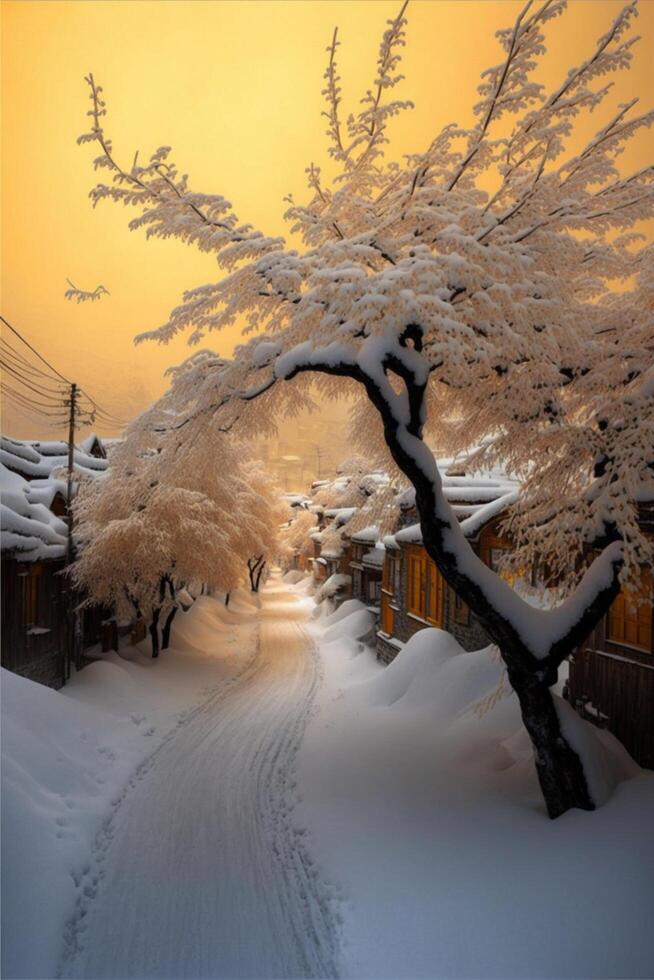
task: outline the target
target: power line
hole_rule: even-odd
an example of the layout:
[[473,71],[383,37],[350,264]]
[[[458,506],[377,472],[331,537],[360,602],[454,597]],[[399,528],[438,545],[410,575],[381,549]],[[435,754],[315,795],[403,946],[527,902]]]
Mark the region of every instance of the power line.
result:
[[[16,412],[28,421],[33,421],[34,413],[33,409],[27,409],[18,402],[13,400],[12,396],[6,395],[12,407],[12,410]],[[44,416],[43,420],[40,424],[48,428],[59,429],[65,424],[66,420],[64,419],[52,421],[53,420],[48,421],[49,416]]]
[[123,425],[128,424],[127,420],[118,418],[102,408],[84,389],[80,388],[79,391],[84,395],[94,408],[97,414],[103,416],[110,421]]
[[11,374],[13,378],[17,380],[37,395],[41,395],[58,403],[65,395],[64,389],[59,390],[46,387],[38,388],[33,385],[21,375],[19,371],[0,357],[0,366]]
[[[57,406],[53,406],[45,403],[41,403],[31,399],[7,385],[3,385],[3,394],[11,400],[13,399],[24,407],[29,408],[40,415],[46,416],[51,418],[55,417]],[[65,406],[61,405],[61,413],[63,416]]]
[[6,319],[4,316],[0,315],[0,320],[48,367],[62,380],[68,385],[70,386],[72,383],[47,361]]
[[55,376],[45,372],[40,368],[27,361],[9,342],[6,338],[0,336],[0,342],[2,354],[10,360],[19,369],[25,371],[36,379],[44,379],[49,382],[53,382],[59,386],[60,382]]
[[[42,378],[59,385],[58,377],[70,388],[73,384],[51,364],[5,317],[0,315],[1,322],[18,337],[21,342],[45,364],[54,375],[48,374],[38,367],[32,364],[4,338],[0,339],[8,350],[0,351],[8,361],[4,366],[12,376],[31,391],[47,399],[51,397],[64,397],[64,391],[58,388],[53,389],[46,386],[38,379]],[[80,409],[80,414],[90,417],[84,421],[96,422],[103,427],[108,428],[123,427],[128,424],[127,420],[119,418],[105,409],[83,389],[78,388],[77,392],[83,395],[91,407],[90,409]],[[29,381],[20,374],[21,370],[30,373]],[[22,395],[28,405],[31,396]],[[38,389],[30,382],[41,385]]]

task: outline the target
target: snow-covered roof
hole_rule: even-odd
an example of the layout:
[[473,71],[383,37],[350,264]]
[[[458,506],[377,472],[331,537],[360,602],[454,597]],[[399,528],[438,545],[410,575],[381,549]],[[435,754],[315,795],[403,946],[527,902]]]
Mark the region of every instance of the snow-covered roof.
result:
[[351,519],[356,512],[357,508],[353,507],[347,508],[331,508],[324,511],[324,517],[333,517],[333,527],[342,527]]
[[[0,462],[8,469],[29,480],[51,478],[54,471],[67,468],[68,462],[68,443],[61,441],[18,440],[4,436],[0,436]],[[109,464],[106,458],[100,458],[87,452],[82,448],[76,447],[74,451],[74,467],[83,475],[96,475],[106,470]],[[94,441],[100,441],[95,436]]]
[[[455,467],[452,460],[437,460],[441,477],[444,497],[450,504],[466,537],[474,538],[488,522],[501,514],[516,501],[519,493],[519,483],[501,471],[464,473],[463,463]],[[421,527],[417,523],[404,528],[395,535],[398,543],[422,543]],[[412,509],[415,505],[415,489],[411,487],[402,493],[399,501],[401,509],[405,511]]]
[[310,501],[305,495],[302,494],[284,493],[283,498],[290,507],[293,508],[308,509]]
[[343,555],[343,550],[342,546],[340,547],[336,544],[335,544],[326,548],[324,546],[321,550],[321,554],[324,558],[329,560],[340,559]]
[[1,546],[3,551],[12,553],[26,561],[35,561],[45,559],[58,559],[65,556],[67,544],[67,524],[50,510],[48,505],[33,498],[29,482],[0,463],[0,520]]
[[[65,501],[67,494],[67,479],[62,475],[67,466],[68,444],[60,441],[18,440],[2,436],[0,440],[1,549],[26,561],[62,558],[66,554],[68,532],[66,522],[52,512],[53,503],[58,495]],[[90,454],[81,448],[75,448],[74,464],[77,475],[98,476],[108,468],[107,459]],[[93,436],[82,444],[97,451],[102,445],[97,437]]]
[[375,525],[371,525],[358,531],[354,532],[351,536],[352,542],[361,544],[372,543],[376,543],[379,537],[379,528]]
[[97,434],[91,433],[88,437],[79,443],[79,448],[88,455],[92,455],[98,458],[105,459],[107,454],[103,442]]
[[384,565],[385,549],[383,542],[377,541],[374,547],[364,554],[362,558],[362,564],[369,567],[380,568]]

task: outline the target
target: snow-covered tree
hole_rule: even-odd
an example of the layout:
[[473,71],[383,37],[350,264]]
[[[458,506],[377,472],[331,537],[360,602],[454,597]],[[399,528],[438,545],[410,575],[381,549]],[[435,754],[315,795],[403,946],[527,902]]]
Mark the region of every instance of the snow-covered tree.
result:
[[[113,456],[111,469],[101,479],[84,486],[75,505],[77,536],[83,547],[73,570],[74,579],[94,601],[113,607],[121,614],[143,617],[149,624],[153,657],[168,646],[172,621],[178,609],[187,601],[188,589],[195,591],[202,586],[228,594],[244,581],[253,555],[260,556],[256,581],[258,588],[268,555],[277,553],[280,523],[285,515],[278,490],[260,466],[249,462],[241,444],[217,431],[208,453],[204,443],[187,448],[184,456],[176,452],[178,442],[169,433],[148,433],[144,423],[152,421],[152,411],[134,421],[125,440]],[[165,399],[165,415],[170,418],[172,398]]]
[[[162,327],[141,336],[164,342],[189,329],[191,342],[238,321],[254,334],[229,362],[191,363],[185,381],[188,398],[185,418],[170,421],[184,441],[192,441],[208,424],[262,431],[280,410],[295,411],[313,383],[328,397],[355,387],[374,412],[394,463],[414,487],[425,547],[447,581],[480,619],[500,649],[535,750],[536,769],[551,817],[573,807],[594,808],[580,758],[565,736],[550,691],[561,663],[602,617],[620,589],[653,557],[638,522],[638,501],[652,495],[654,378],[652,363],[652,249],[635,235],[639,222],[654,215],[653,167],[625,175],[616,164],[625,146],[642,136],[654,116],[635,113],[635,100],[610,112],[610,74],[631,65],[636,4],[629,2],[581,61],[548,90],[535,77],[545,52],[544,33],[564,11],[565,0],[529,1],[510,28],[497,32],[503,58],[483,74],[471,126],[449,125],[401,164],[388,159],[389,123],[411,104],[395,96],[405,32],[405,4],[383,34],[375,78],[358,111],[343,120],[336,32],[328,51],[324,90],[330,155],[338,173],[328,187],[318,166],[309,166],[307,203],[290,198],[286,218],[305,246],[298,250],[241,222],[224,196],[194,192],[163,146],[143,165],[122,166],[105,131],[106,104],[91,75],[91,129],[79,139],[100,148],[95,164],[111,178],[91,191],[94,204],[106,198],[132,206],[139,212],[129,225],[155,237],[176,237],[214,255],[225,274],[219,281],[190,290]],[[436,436],[439,447],[450,436],[459,451],[481,444],[480,459],[496,456],[524,483],[525,517],[516,519],[516,536],[528,556],[543,555],[564,571],[572,593],[556,608],[536,611],[474,555],[443,495],[437,465],[425,439]],[[576,122],[592,111],[601,119],[594,136],[576,148]]]
[[313,544],[310,535],[317,527],[317,515],[307,507],[299,507],[294,509],[291,519],[282,529],[281,533],[282,543],[282,553],[286,562],[296,556],[306,559],[313,554]]

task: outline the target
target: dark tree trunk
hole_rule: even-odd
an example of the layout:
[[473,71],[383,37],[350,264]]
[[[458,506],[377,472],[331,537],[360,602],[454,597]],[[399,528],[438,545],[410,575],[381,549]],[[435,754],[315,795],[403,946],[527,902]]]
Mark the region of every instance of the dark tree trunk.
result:
[[[363,385],[371,402],[377,409],[383,421],[385,440],[393,458],[415,489],[424,547],[446,581],[475,614],[501,651],[511,684],[518,697],[524,722],[533,745],[538,776],[549,815],[554,818],[573,807],[589,810],[594,808],[580,758],[564,738],[549,688],[555,682],[558,667],[589,634],[607,611],[620,590],[619,575],[622,560],[616,554],[610,579],[579,612],[579,616],[564,635],[551,645],[545,656],[537,658],[524,642],[519,630],[482,588],[478,576],[470,574],[452,546],[452,514],[444,511],[438,476],[430,451],[428,464],[423,457],[427,452],[423,437],[427,375],[415,368],[415,356],[405,350],[410,340],[413,351],[422,351],[422,327],[417,324],[409,324],[398,341],[397,349],[386,352],[382,373],[393,372],[406,383],[408,419],[400,423],[388,400],[385,383],[365,371],[360,362],[345,358],[342,363],[324,362],[312,355],[310,363],[295,366],[283,375],[288,381],[303,370],[351,378]],[[597,545],[603,549],[616,537],[608,536]],[[420,451],[414,453],[410,447],[412,440]],[[534,616],[533,629],[539,628]]]
[[509,680],[518,697],[523,721],[532,742],[537,774],[550,818],[554,819],[571,808],[590,810],[595,809],[589,790],[581,759],[564,737],[550,689],[543,683],[526,674],[509,671]]
[[162,650],[168,649],[170,642],[170,634],[173,621],[178,610],[177,605],[171,609],[166,618],[162,632],[162,642],[161,646]]
[[160,652],[158,623],[160,615],[160,609],[153,610],[152,619],[149,627],[149,631],[151,639],[152,653],[152,658],[157,658]]
[[258,569],[255,573],[254,580],[255,583],[253,589],[254,593],[258,593],[260,585],[262,575],[264,571],[266,564],[264,560],[260,565]]
[[252,592],[257,592],[262,569],[265,564],[263,555],[262,555],[248,559],[248,571],[251,589]]
[[229,604],[231,592],[227,592],[226,591],[224,604],[226,608],[227,606],[228,608]]

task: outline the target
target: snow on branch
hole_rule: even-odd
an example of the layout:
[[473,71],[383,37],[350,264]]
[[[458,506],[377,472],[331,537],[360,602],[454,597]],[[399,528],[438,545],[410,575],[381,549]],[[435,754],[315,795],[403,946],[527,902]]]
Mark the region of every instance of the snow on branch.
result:
[[78,303],[89,301],[93,301],[101,299],[103,295],[110,295],[109,291],[101,284],[97,286],[93,291],[88,291],[80,289],[73,284],[70,279],[66,278],[69,286],[64,295],[67,300],[74,300]]
[[[584,629],[620,582],[634,582],[641,564],[652,562],[651,540],[643,530],[642,503],[652,498],[654,404],[645,379],[652,359],[651,315],[654,274],[651,245],[640,237],[644,222],[654,217],[654,169],[648,165],[631,174],[624,166],[624,149],[644,139],[654,115],[637,112],[635,99],[612,107],[581,147],[571,144],[577,125],[611,104],[610,76],[631,66],[636,5],[629,2],[580,60],[550,88],[539,81],[553,22],[566,14],[563,0],[526,3],[513,24],[499,33],[500,57],[482,76],[471,128],[450,124],[400,164],[386,158],[392,119],[410,104],[391,97],[402,80],[400,59],[406,39],[406,3],[388,23],[380,44],[375,78],[355,115],[343,120],[338,33],[332,34],[323,88],[330,153],[338,171],[331,182],[310,163],[306,201],[290,199],[286,219],[303,244],[296,249],[241,224],[224,196],[194,193],[164,145],[143,165],[121,166],[104,129],[106,108],[101,89],[89,75],[91,128],[80,140],[100,146],[96,166],[112,177],[91,192],[93,203],[107,198],[136,208],[131,227],[159,237],[174,237],[216,254],[224,277],[188,290],[165,324],[143,336],[165,343],[182,330],[196,344],[212,331],[243,324],[247,337],[229,362],[210,354],[189,362],[171,380],[171,391],[149,412],[145,428],[150,436],[174,437],[179,448],[202,441],[203,433],[270,432],[276,415],[310,403],[309,378],[321,397],[339,397],[357,387],[374,408],[396,465],[416,487],[426,518],[437,522],[429,543],[454,587],[467,593],[470,604],[495,605],[519,634],[526,611],[510,588],[466,558],[466,542],[448,552],[445,540],[453,527],[426,440],[462,453],[472,450],[480,467],[501,463],[524,487],[509,519],[518,562],[532,562],[541,554],[561,578],[563,592],[582,587],[577,608]],[[554,643],[555,627],[542,631]]]

